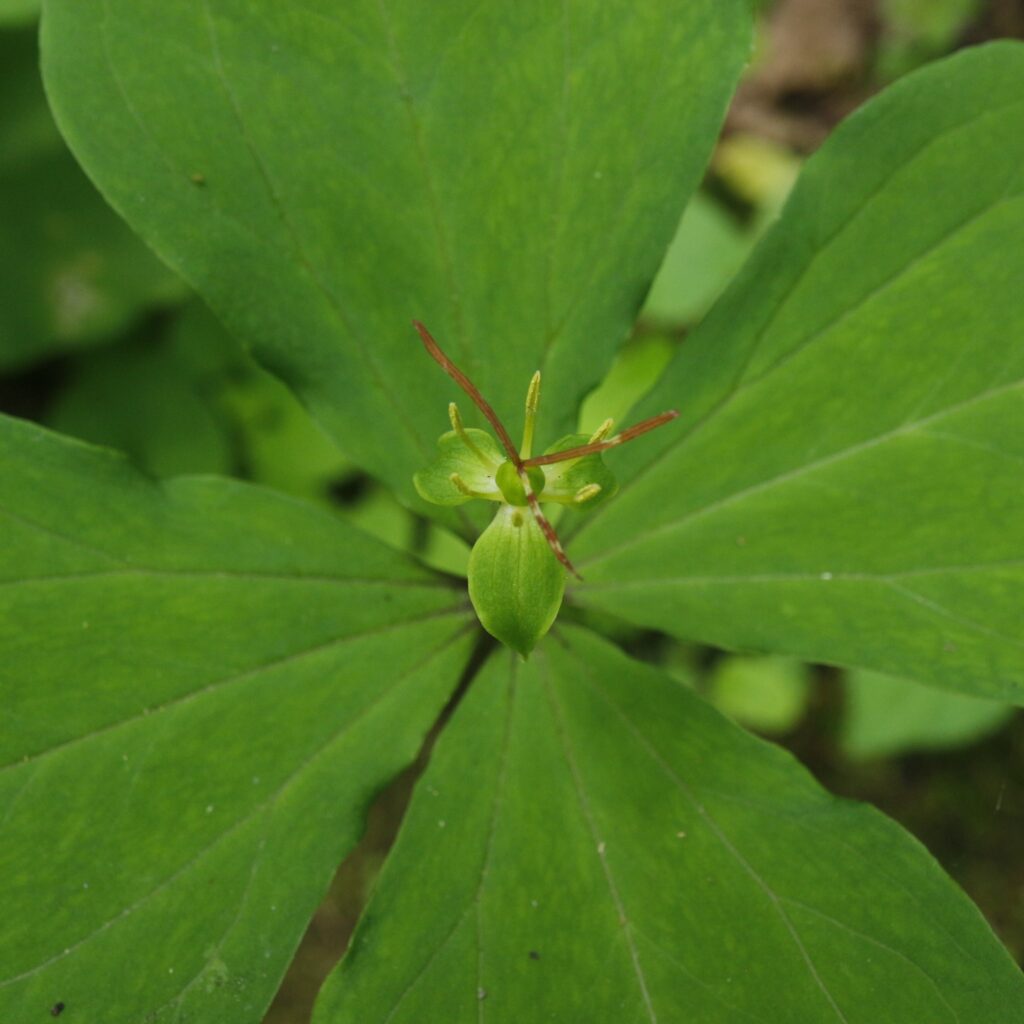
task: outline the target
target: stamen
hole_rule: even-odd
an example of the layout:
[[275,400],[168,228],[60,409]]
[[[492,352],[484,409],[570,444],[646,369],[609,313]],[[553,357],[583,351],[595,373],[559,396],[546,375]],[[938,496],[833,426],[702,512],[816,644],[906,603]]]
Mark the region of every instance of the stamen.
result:
[[679,413],[675,410],[670,410],[635,425],[606,440],[588,444],[551,454],[523,460],[522,465],[528,467],[547,465],[578,458],[603,451],[627,442],[669,422],[678,417]]
[[489,500],[498,500],[493,496],[471,489],[457,472],[450,473],[449,479],[454,486],[463,494],[468,497],[473,498]]
[[452,402],[449,405],[449,416],[452,427],[462,442],[488,470],[494,470],[496,466],[471,439],[466,430],[456,403]]
[[469,378],[450,360],[420,321],[413,320],[413,325],[419,334],[428,353],[469,396],[494,429],[498,436],[510,460],[518,469],[522,461],[511,440],[509,434],[493,409]]
[[609,418],[603,422],[591,436],[588,443],[593,444],[605,439],[611,431],[614,424],[613,419]]
[[602,491],[601,484],[591,483],[581,487],[575,494],[573,498],[574,503],[581,504],[593,498]]
[[541,375],[540,371],[536,371],[529,384],[526,401],[523,440],[520,450],[520,454],[523,459],[529,458],[531,453],[537,412],[539,407]]

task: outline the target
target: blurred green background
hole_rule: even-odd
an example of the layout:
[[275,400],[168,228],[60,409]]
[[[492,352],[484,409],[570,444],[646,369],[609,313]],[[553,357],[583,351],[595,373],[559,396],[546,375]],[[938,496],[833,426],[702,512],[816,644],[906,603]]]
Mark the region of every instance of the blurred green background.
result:
[[[50,117],[39,76],[36,37],[37,4],[29,0],[0,1],[0,410],[118,449],[155,477],[197,472],[235,475],[318,502],[443,571],[463,575],[469,550],[462,541],[406,511],[379,485],[347,463],[287,391],[252,362],[187,288],[157,261],[108,208],[69,155]],[[867,672],[845,673],[781,658],[692,647],[589,614],[585,621],[642,659],[657,662],[741,724],[789,747],[831,791],[872,802],[912,831],[971,895],[1018,960],[1024,963],[1024,716],[1007,706],[953,695]],[[581,408],[580,429],[589,431],[609,415],[620,421],[653,383],[780,210],[804,160],[848,112],[897,77],[960,47],[999,37],[1024,38],[1024,0],[758,0],[761,22],[756,56],[736,97],[707,178],[685,212],[631,339],[606,380]],[[325,973],[337,960],[397,828],[419,766],[414,766],[381,794],[372,810],[366,837],[342,866],[267,1019],[279,1024],[308,1020],[313,997]],[[569,604],[563,614],[584,617]]]

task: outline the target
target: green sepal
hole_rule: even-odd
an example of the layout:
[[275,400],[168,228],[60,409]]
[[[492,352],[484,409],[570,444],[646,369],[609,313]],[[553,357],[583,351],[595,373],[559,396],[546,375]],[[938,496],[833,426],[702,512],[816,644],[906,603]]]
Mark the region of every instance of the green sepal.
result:
[[[618,488],[617,480],[605,463],[601,454],[596,453],[573,460],[543,466],[545,481],[544,500],[568,504],[583,510],[588,510],[596,507],[615,494]],[[587,444],[591,440],[588,434],[570,434],[551,445],[543,454],[549,455]],[[596,483],[601,489],[596,495],[581,504],[577,504],[574,497],[581,488]]]
[[452,482],[451,474],[457,474],[469,490],[489,500],[502,501],[502,495],[495,481],[495,474],[499,465],[504,461],[504,454],[490,434],[480,429],[466,428],[465,435],[471,441],[471,446],[455,431],[446,432],[438,440],[439,455],[429,466],[415,474],[413,478],[416,490],[423,499],[436,505],[451,506],[463,504],[474,496],[465,493]]
[[554,555],[537,523],[528,509],[502,504],[490,525],[478,539],[471,553],[468,570],[469,594],[481,624],[494,637],[526,657],[551,626],[560,608],[565,586],[565,571]]

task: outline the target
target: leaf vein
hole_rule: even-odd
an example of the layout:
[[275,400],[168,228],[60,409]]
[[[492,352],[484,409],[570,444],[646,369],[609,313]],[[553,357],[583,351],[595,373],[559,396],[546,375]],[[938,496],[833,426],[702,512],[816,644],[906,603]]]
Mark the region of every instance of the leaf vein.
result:
[[27,971],[0,981],[0,989],[34,976],[54,963],[63,959],[131,915],[186,874],[224,842],[239,832],[270,808],[319,760],[386,701],[406,680],[432,662],[457,641],[467,630],[463,628],[447,638],[376,695],[373,700],[346,722],[294,769],[272,793],[148,892],[73,944]]
[[565,725],[563,712],[558,703],[551,684],[549,668],[545,659],[545,694],[548,700],[565,759],[571,775],[582,814],[598,857],[618,921],[621,926],[638,986],[646,1012],[652,1024],[657,1024],[657,1018],[632,931],[632,924],[628,916],[605,853],[605,845],[600,839],[590,803]]
[[[386,0],[376,0],[387,38],[389,61],[407,117],[430,211],[441,268],[447,281],[455,330],[457,334],[463,365],[473,366],[473,354],[467,340],[461,291],[456,274],[454,259],[442,206],[431,164],[424,131],[413,97],[409,77],[402,63]],[[469,22],[475,15],[475,11],[470,15]]]
[[388,402],[424,459],[430,459],[429,450],[393,389],[391,382],[371,357],[369,348],[362,339],[331,289],[326,285],[306,251],[303,241],[286,208],[268,168],[251,135],[236,94],[229,81],[222,57],[215,23],[208,0],[202,0],[208,32],[213,71],[238,127],[239,133],[270,200],[291,242],[294,256],[307,277],[324,299],[336,322],[349,336],[378,389]]
[[[620,498],[664,460],[679,449],[734,401],[753,381],[744,382],[743,378],[755,358],[761,343],[813,266],[871,205],[886,186],[906,167],[939,142],[989,116],[993,116],[1020,104],[1021,100],[1015,99],[982,112],[945,130],[927,141],[881,179],[847,216],[819,244],[809,259],[794,277],[751,342],[726,392],[678,438],[676,442],[663,450],[620,488],[616,498]],[[821,330],[826,331],[837,321],[848,313],[850,309],[839,312],[833,324],[826,324]],[[597,515],[602,515],[615,504],[613,499]],[[586,527],[585,523],[567,539],[572,539]],[[862,297],[852,308],[863,305],[866,299]],[[927,254],[926,250],[911,262],[915,262]],[[976,215],[982,216],[987,209]],[[1005,197],[997,202],[1006,202]]]
[[96,580],[138,577],[195,580],[230,580],[322,584],[358,587],[380,586],[417,589],[449,589],[452,585],[440,578],[419,580],[398,578],[350,577],[308,573],[288,573],[241,571],[226,569],[173,569],[126,565],[125,568],[0,579],[0,588],[14,588],[20,586],[72,583]]
[[728,837],[707,809],[626,714],[607,695],[596,679],[585,660],[581,659],[582,675],[588,680],[591,687],[622,722],[641,747],[669,780],[688,801],[708,827],[710,832],[756,884],[768,898],[794,943],[813,981],[822,993],[839,1021],[845,1024],[849,1022],[821,977],[801,937],[787,914],[778,895]]
[[951,1015],[954,1024],[959,1024],[960,1018],[955,1008],[951,1005],[935,980],[922,966],[902,952],[875,938],[856,929],[819,909],[787,897],[783,897],[781,902],[818,917],[864,942],[886,951],[909,965],[924,977]]

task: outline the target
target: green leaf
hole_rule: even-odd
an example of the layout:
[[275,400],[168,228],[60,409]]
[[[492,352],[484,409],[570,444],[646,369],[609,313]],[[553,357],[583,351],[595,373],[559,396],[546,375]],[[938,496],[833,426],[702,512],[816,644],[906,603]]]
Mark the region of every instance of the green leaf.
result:
[[260,361],[281,375],[353,458],[421,508],[411,475],[429,461],[455,386],[424,355],[409,322],[423,319],[513,428],[531,372],[544,369],[546,395],[538,432],[541,442],[572,430],[579,401],[599,378],[631,324],[689,192],[699,179],[750,44],[747,0],[586,1],[573,4],[457,0],[427,9],[411,0],[335,4],[237,0],[172,5],[158,0],[107,0],[103,17],[77,0],[48,0],[43,28],[46,81],[61,127],[76,154],[115,207],[204,297]]
[[809,660],[864,667],[982,696],[1024,701],[1024,630],[1019,597],[1024,587],[1024,346],[1024,305],[1019,301],[1024,259],[1024,45],[1006,42],[968,51],[902,80],[845,122],[809,164],[780,221],[636,414],[677,406],[680,420],[608,459],[622,485],[619,495],[584,524],[568,549],[586,580],[574,598],[645,625],[726,647],[776,651]]
[[317,508],[239,483],[188,477],[158,485],[138,475],[121,457],[60,439],[30,425],[4,419],[0,421],[0,725],[0,906],[0,1020],[39,1021],[60,1001],[70,1018],[114,1024],[179,1021],[257,1024],[333,872],[362,830],[362,812],[374,792],[413,756],[459,678],[472,640],[472,617],[461,592]]
[[97,193],[70,156],[50,117],[39,76],[35,32],[0,32],[0,255],[0,368],[20,366],[69,348],[90,344],[126,327],[151,305],[163,305],[177,300],[182,294],[182,283],[140,243]]
[[846,698],[839,739],[842,750],[851,758],[870,758],[890,756],[917,750],[943,750],[975,742],[1007,722],[1015,709],[1005,703],[946,693],[905,680],[866,671],[856,671],[846,677]]
[[744,733],[678,684],[582,631],[569,629],[546,642],[526,665],[509,656],[495,657],[472,687],[439,741],[346,958],[321,992],[314,1024],[445,1022],[601,1021],[727,1024],[744,1022],[1013,1024],[1024,1020],[1024,979],[974,907],[914,840],[871,808],[830,797],[789,755]]
[[894,78],[953,48],[969,23],[981,15],[984,7],[982,0],[881,0],[879,12],[882,30],[876,62],[876,73],[883,78]]

